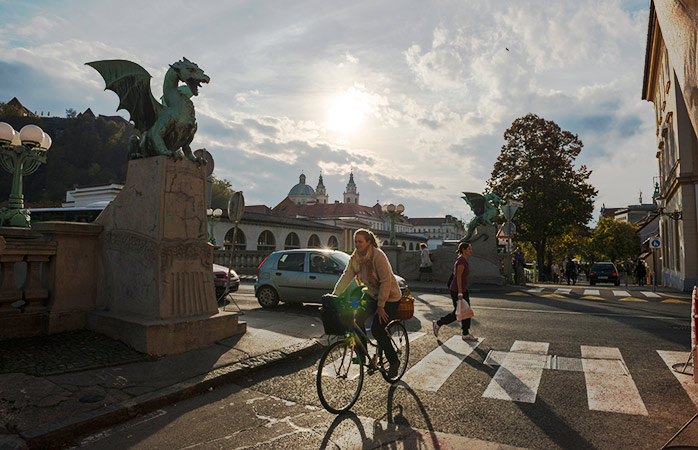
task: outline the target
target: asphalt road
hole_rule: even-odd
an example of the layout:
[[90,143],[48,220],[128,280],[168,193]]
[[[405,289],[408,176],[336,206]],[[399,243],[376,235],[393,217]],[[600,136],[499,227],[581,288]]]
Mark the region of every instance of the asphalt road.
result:
[[[491,444],[540,449],[556,448],[659,449],[696,411],[695,385],[685,390],[670,365],[685,360],[690,345],[689,304],[685,296],[648,296],[646,288],[623,291],[625,287],[592,287],[580,285],[565,293],[566,286],[475,292],[471,299],[476,315],[470,332],[484,339],[475,346],[461,342],[458,324],[442,327],[438,340],[432,334],[431,321],[449,311],[450,299],[443,295],[413,292],[417,298],[415,318],[407,322],[411,337],[409,369],[403,382],[390,386],[378,375],[366,377],[361,395],[351,414],[337,417],[322,410],[315,388],[315,373],[319,354],[282,364],[253,378],[159,410],[149,415],[84,439],[78,448],[111,449],[134,448],[378,448],[487,448]],[[287,313],[317,315],[317,305],[281,305],[275,312],[281,321]],[[243,309],[258,308],[247,284],[235,297]]]

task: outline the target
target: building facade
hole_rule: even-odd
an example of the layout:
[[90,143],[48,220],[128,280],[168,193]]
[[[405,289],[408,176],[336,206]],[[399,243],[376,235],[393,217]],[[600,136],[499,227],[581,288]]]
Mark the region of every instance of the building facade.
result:
[[695,133],[698,116],[696,77],[698,70],[695,66],[696,43],[685,36],[695,36],[698,31],[697,12],[673,7],[673,1],[651,1],[649,18],[642,98],[654,104],[656,131],[656,152],[659,180],[659,197],[665,205],[664,212],[681,212],[682,217],[679,221],[665,214],[659,217],[659,232],[662,245],[658,252],[658,269],[663,285],[689,291],[695,285],[698,266],[696,203],[698,188],[698,141]]

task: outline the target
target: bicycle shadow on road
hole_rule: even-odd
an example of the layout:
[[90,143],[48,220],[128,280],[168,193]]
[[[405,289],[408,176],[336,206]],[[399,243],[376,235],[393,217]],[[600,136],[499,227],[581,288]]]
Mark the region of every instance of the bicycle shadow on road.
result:
[[[437,435],[434,429],[423,403],[416,393],[405,382],[399,382],[390,386],[387,401],[387,422],[367,417],[360,417],[352,412],[345,413],[336,417],[326,432],[320,448],[383,448],[388,449],[407,448],[411,449],[426,448],[432,448],[438,450],[445,447]],[[405,407],[401,404],[395,404],[394,394],[398,388],[402,388],[413,397],[422,415],[427,428],[426,432],[412,428],[407,418],[403,413]],[[397,410],[396,414],[392,413]]]

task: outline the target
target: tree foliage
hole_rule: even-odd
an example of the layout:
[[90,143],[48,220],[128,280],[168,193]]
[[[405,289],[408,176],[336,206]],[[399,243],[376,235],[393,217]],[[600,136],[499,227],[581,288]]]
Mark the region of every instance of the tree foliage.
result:
[[590,239],[587,249],[589,261],[593,261],[606,260],[616,262],[637,257],[640,250],[640,239],[637,233],[637,228],[630,223],[614,220],[610,218],[602,218],[599,222]]
[[504,134],[505,141],[488,182],[488,189],[496,193],[505,200],[516,200],[524,203],[513,219],[517,226],[518,241],[530,242],[536,251],[538,261],[543,261],[550,239],[562,237],[570,227],[584,225],[592,218],[593,200],[597,193],[596,189],[588,183],[591,172],[584,165],[575,170],[573,163],[584,145],[576,135],[562,129],[553,121],[548,121],[532,113],[515,120]]
[[[24,197],[26,206],[57,204],[65,200],[65,193],[76,185],[85,186],[125,182],[127,165],[127,151],[128,139],[133,133],[133,126],[125,121],[114,120],[102,117],[96,118],[88,114],[78,115],[72,118],[25,116],[18,115],[12,108],[4,108],[0,104],[0,120],[8,123],[17,130],[30,123],[40,126],[52,139],[53,143],[47,154],[47,162],[41,165],[35,173],[24,177]],[[7,200],[10,192],[12,178],[10,174],[0,170],[0,192],[0,202]]]
[[211,203],[211,208],[214,209],[219,208],[226,212],[227,210],[229,200],[233,193],[232,185],[227,179],[219,179],[214,176],[212,178]]

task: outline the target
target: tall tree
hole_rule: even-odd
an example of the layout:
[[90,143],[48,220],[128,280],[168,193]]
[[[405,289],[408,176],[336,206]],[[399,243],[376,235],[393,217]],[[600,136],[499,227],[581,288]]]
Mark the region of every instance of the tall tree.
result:
[[212,178],[212,189],[211,208],[215,209],[219,208],[226,212],[227,210],[229,200],[233,193],[232,185],[227,179],[219,179],[214,176]]
[[585,166],[575,169],[573,165],[583,146],[577,135],[563,130],[553,121],[548,121],[532,113],[515,120],[504,134],[505,143],[494,166],[491,178],[487,183],[489,189],[504,199],[523,201],[523,206],[514,218],[517,228],[518,240],[530,242],[535,249],[538,262],[544,260],[549,239],[562,236],[572,226],[585,224],[592,218],[593,200],[598,191],[587,182],[591,173]]
[[610,218],[602,218],[593,233],[589,243],[589,251],[594,255],[615,262],[630,258],[636,258],[640,252],[640,239],[637,233],[637,228],[631,224],[626,222],[617,221]]

